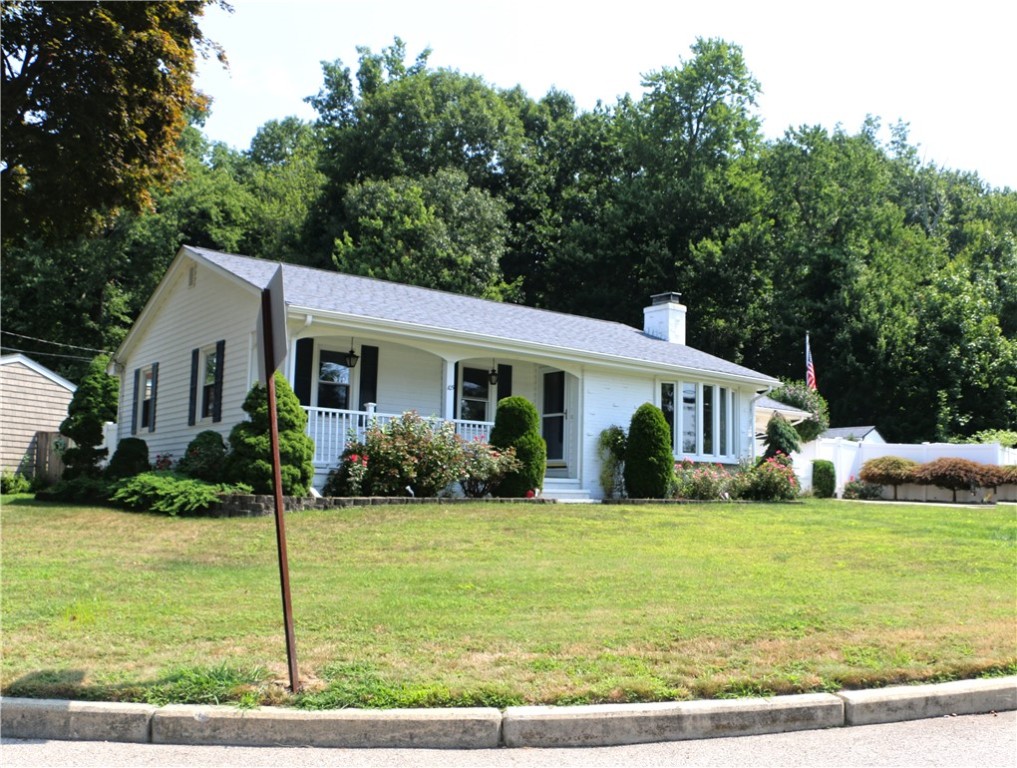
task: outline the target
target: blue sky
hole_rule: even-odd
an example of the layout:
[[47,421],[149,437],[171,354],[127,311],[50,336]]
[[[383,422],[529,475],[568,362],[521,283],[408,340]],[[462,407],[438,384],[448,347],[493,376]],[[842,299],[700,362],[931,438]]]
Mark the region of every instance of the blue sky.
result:
[[928,163],[977,173],[992,186],[1017,188],[1017,101],[1015,97],[1017,6],[1012,0],[978,0],[937,4],[907,0],[832,2],[722,0],[594,2],[465,2],[449,0],[386,1],[233,0],[233,14],[211,7],[201,25],[206,35],[223,45],[231,64],[226,72],[213,60],[201,64],[197,87],[213,98],[213,111],[204,130],[212,138],[245,150],[260,124],[292,115],[312,121],[315,112],[302,101],[321,87],[321,61],[341,60],[355,72],[358,44],[379,51],[399,35],[405,42],[411,59],[423,48],[432,47],[431,64],[474,74],[499,87],[521,86],[536,99],[555,86],[574,95],[580,108],[591,109],[599,99],[610,104],[624,93],[639,96],[641,75],[668,66],[679,66],[696,37],[719,37],[742,46],[748,66],[763,87],[757,108],[767,137],[780,137],[788,127],[840,124],[853,134],[868,113],[881,118],[884,128],[901,119],[910,124],[910,139]]

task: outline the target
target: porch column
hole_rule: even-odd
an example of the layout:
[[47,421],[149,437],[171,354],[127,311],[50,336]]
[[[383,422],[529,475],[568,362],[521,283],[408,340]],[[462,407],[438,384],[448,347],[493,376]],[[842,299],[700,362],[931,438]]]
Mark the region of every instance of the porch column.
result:
[[444,385],[442,413],[443,418],[447,420],[453,420],[455,413],[455,372],[456,370],[454,361],[443,360],[443,379]]

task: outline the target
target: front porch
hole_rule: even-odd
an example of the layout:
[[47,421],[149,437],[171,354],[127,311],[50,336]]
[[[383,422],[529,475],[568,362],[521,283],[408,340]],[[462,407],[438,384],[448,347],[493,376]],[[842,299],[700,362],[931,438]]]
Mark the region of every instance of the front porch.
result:
[[[367,429],[374,424],[382,426],[401,415],[396,413],[381,413],[376,411],[374,404],[368,403],[366,410],[360,411],[305,406],[304,410],[308,413],[307,434],[314,440],[315,448],[314,461],[316,486],[321,487],[317,481],[320,473],[323,481],[329,471],[336,466],[349,441],[362,440]],[[452,419],[456,433],[466,442],[487,441],[493,422]],[[436,425],[446,421],[439,417],[424,417]]]

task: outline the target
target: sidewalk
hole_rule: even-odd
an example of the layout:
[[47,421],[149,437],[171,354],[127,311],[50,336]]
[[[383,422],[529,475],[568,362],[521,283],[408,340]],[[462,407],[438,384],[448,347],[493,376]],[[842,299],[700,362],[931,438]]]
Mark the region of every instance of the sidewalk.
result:
[[946,716],[1017,710],[1017,680],[1016,676],[858,691],[746,699],[564,707],[457,708],[449,709],[307,711],[270,707],[246,710],[223,706],[170,705],[162,708],[148,705],[13,698],[0,698],[0,730],[6,738],[134,742],[162,744],[376,748],[480,749],[500,747],[592,747],[750,735],[894,722]]

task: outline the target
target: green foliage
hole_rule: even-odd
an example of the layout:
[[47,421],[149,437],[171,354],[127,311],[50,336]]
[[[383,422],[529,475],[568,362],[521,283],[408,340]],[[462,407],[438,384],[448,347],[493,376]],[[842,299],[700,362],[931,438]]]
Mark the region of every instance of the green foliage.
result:
[[808,387],[804,381],[785,380],[781,386],[769,393],[769,397],[782,403],[812,413],[811,418],[794,425],[802,443],[810,442],[815,439],[829,428],[829,415],[827,402],[819,392]]
[[60,432],[74,441],[77,445],[64,451],[63,460],[65,465],[64,478],[69,480],[81,475],[98,476],[100,472],[98,462],[107,455],[107,449],[98,447],[103,441],[103,425],[109,421],[115,421],[117,416],[118,380],[105,372],[110,360],[104,355],[100,355],[91,362],[88,372],[77,388],[68,407],[68,417],[60,424]]
[[367,180],[349,188],[344,204],[351,227],[336,241],[333,260],[339,271],[476,296],[485,296],[496,290],[501,282],[500,258],[504,252],[508,225],[503,202],[484,190],[470,187],[465,172],[443,168],[434,175],[415,179],[396,177],[385,180]]
[[629,426],[625,457],[624,478],[626,491],[631,498],[664,498],[668,496],[672,486],[674,473],[674,458],[672,450],[670,431],[662,411],[650,403],[644,403],[634,412]]
[[402,496],[435,497],[464,476],[462,445],[451,422],[441,421],[436,423],[423,419],[416,411],[410,411],[382,425],[375,424],[367,430],[363,442],[350,445],[343,455],[353,465],[352,455],[359,455],[366,466],[366,473],[362,482],[362,495],[377,496]]
[[695,463],[687,459],[675,465],[675,498],[709,501],[735,498],[743,494],[744,478],[740,469],[729,470],[719,464]]
[[150,469],[148,446],[144,439],[129,437],[120,440],[116,450],[105,470],[105,475],[108,480],[117,480],[134,476]]
[[179,461],[176,468],[178,472],[192,477],[210,482],[215,482],[222,479],[227,461],[227,447],[221,434],[212,430],[203,430],[188,445],[183,457]]
[[327,497],[357,497],[367,495],[367,481],[369,461],[367,456],[357,452],[366,449],[362,444],[358,443],[348,447],[340,459],[340,464],[329,472],[323,490],[323,495]]
[[868,460],[862,467],[859,476],[862,481],[878,485],[893,485],[894,500],[897,499],[899,485],[915,481],[915,471],[919,465],[916,461],[894,456],[884,456]]
[[8,470],[3,470],[0,474],[0,494],[16,494],[30,492],[32,484],[30,480],[21,473],[14,473]]
[[598,438],[597,450],[600,463],[599,479],[605,498],[613,498],[624,494],[624,476],[623,472],[627,438],[624,429],[616,425],[612,425],[601,432]]
[[1017,431],[1008,429],[987,429],[976,433],[967,438],[961,439],[956,442],[982,444],[997,443],[1004,447],[1010,447],[1017,448]]
[[113,502],[128,509],[166,514],[174,516],[200,513],[209,509],[227,495],[252,493],[251,487],[243,484],[209,483],[171,471],[153,471],[143,473],[117,482],[109,498]]
[[775,413],[768,422],[765,440],[766,447],[763,458],[767,459],[779,454],[789,455],[800,450],[800,443],[799,436],[792,424],[779,413]]
[[852,500],[877,500],[882,498],[883,486],[860,480],[853,479],[846,483],[842,494],[842,498]]
[[792,460],[786,455],[779,453],[764,460],[749,470],[742,493],[743,498],[761,501],[787,501],[795,498],[799,491],[799,484],[793,470]]
[[208,100],[193,87],[196,52],[214,48],[204,37],[197,22],[209,0],[193,2],[93,3],[4,2],[2,139],[3,157],[2,228],[5,249],[10,238],[32,234],[54,238],[93,229],[105,212],[121,207],[139,210],[149,205],[149,189],[175,177],[180,159],[177,141],[190,112],[203,112]]
[[83,504],[107,501],[114,486],[104,478],[97,475],[81,474],[68,479],[64,478],[48,488],[39,489],[36,493],[36,499],[43,501],[55,501],[77,503]]
[[476,441],[463,445],[464,477],[459,481],[464,493],[469,498],[483,498],[494,491],[506,476],[521,469],[523,464],[516,458],[515,448],[498,449],[486,443]]
[[814,460],[812,464],[812,487],[814,496],[818,498],[830,498],[834,497],[836,488],[836,478],[835,467],[832,461],[826,460]]
[[516,458],[520,463],[519,469],[507,473],[494,489],[494,495],[505,497],[525,497],[530,491],[535,492],[542,487],[546,466],[546,444],[539,431],[540,423],[539,415],[534,405],[524,397],[512,396],[499,401],[490,438],[490,445],[506,452],[510,448],[514,449]]
[[175,669],[145,691],[145,703],[156,706],[165,706],[169,704],[195,704],[216,705],[238,702],[242,706],[248,696],[270,677],[263,667],[241,668],[223,662],[215,666],[189,667]]
[[[248,392],[242,408],[249,416],[249,420],[237,424],[231,431],[229,439],[231,450],[227,463],[226,475],[230,482],[246,484],[253,488],[256,494],[273,494],[273,477],[267,388],[258,382]],[[275,373],[276,404],[282,486],[283,495],[301,496],[307,494],[314,474],[313,459],[314,443],[306,434],[307,415],[287,381],[280,373]]]

